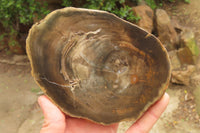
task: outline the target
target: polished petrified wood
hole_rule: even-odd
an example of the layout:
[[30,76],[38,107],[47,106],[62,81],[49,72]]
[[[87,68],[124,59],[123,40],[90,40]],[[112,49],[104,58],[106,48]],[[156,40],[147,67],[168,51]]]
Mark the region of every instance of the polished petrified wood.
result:
[[166,50],[158,39],[135,25],[123,20],[112,14],[102,11],[74,8],[64,8],[51,13],[43,20],[33,26],[29,33],[27,41],[27,50],[28,56],[31,62],[32,70],[32,74],[37,82],[48,97],[64,112],[75,117],[85,118],[103,124],[109,124],[130,119],[136,119],[163,95],[168,85],[170,77],[170,65],[168,56]]

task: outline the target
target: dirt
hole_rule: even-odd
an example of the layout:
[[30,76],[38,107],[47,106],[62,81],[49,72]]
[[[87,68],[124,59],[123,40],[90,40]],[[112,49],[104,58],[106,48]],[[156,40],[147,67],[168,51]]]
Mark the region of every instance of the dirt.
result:
[[[30,69],[29,62],[26,63],[26,65],[19,65],[13,64],[13,57],[15,56],[8,56],[4,53],[0,52],[0,60],[7,61],[6,63],[0,63],[0,119],[0,132],[3,133],[17,133],[20,128],[27,120],[34,111],[36,112],[40,112],[41,114],[39,107],[38,109],[37,104],[36,102],[38,94],[40,91],[39,87],[36,85],[30,73]],[[39,129],[33,129],[38,132],[39,132]],[[41,123],[40,125],[36,128],[41,127]],[[32,124],[34,121],[33,119]]]
[[[200,121],[199,116],[196,111],[196,105],[194,99],[194,97],[192,92],[193,88],[184,86],[177,85],[173,85],[171,84],[167,90],[167,92],[170,96],[170,101],[168,107],[154,126],[150,132],[151,133],[199,133],[200,129]],[[119,129],[118,133],[123,133],[135,122],[122,122]]]
[[[41,111],[37,103],[37,97],[42,94],[39,88],[34,81],[30,73],[30,65],[26,56],[7,55],[5,52],[0,52],[0,119],[0,133],[38,133],[42,125],[43,121],[43,116]],[[166,110],[153,128],[149,133],[169,133],[199,133],[200,129],[200,117],[197,112],[197,107],[195,103],[195,99],[192,93],[196,85],[187,86],[173,85],[171,84],[166,92],[170,95],[170,102]],[[198,45],[200,45],[200,0],[191,0],[191,4],[186,4],[180,3],[175,5],[165,6],[164,7],[173,20],[177,21],[182,26],[190,28],[195,32],[196,37]],[[118,133],[122,133],[134,122],[122,122],[119,128]],[[199,75],[200,65],[197,65],[197,75]]]

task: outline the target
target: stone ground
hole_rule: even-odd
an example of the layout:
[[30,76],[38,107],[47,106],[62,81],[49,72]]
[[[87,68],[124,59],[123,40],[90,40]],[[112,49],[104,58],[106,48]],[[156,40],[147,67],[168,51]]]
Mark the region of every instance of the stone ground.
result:
[[[30,67],[26,57],[20,56],[7,55],[3,52],[0,52],[0,119],[0,133],[38,133],[42,125],[43,121],[43,116],[41,111],[37,103],[37,97],[42,94],[39,88],[34,81],[30,73]],[[188,86],[170,85],[167,92],[170,96],[170,102],[166,110],[162,116],[150,132],[151,133],[200,133],[200,121],[199,116],[196,111],[197,107],[195,103],[195,99],[193,93],[195,86]],[[190,27],[195,31],[198,43],[200,46],[200,0],[191,0],[191,4],[182,4],[172,7],[174,8],[164,7],[168,12],[173,19],[177,20],[184,26]],[[120,124],[118,133],[124,133],[127,128],[133,123],[131,122],[124,122]],[[198,64],[198,71],[200,67]],[[198,76],[199,72],[196,75]]]

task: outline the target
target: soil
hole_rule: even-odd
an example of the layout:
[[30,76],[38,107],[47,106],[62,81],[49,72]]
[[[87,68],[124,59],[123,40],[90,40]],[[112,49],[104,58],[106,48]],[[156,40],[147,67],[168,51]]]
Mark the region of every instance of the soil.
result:
[[[42,94],[39,88],[34,81],[31,75],[31,71],[29,62],[26,56],[8,55],[4,52],[0,51],[0,119],[0,133],[38,133],[42,125],[43,121],[43,116],[41,111],[37,102],[37,97]],[[200,129],[200,117],[197,112],[197,107],[195,103],[195,99],[192,93],[196,85],[186,86],[175,85],[171,84],[167,90],[167,92],[170,96],[170,102],[166,110],[153,128],[150,133],[191,133],[199,133]],[[192,29],[195,33],[198,45],[200,45],[200,0],[191,0],[190,4],[177,3],[175,7],[173,4],[169,6],[164,6],[165,11],[166,10],[173,20],[176,20],[181,26],[185,26]],[[119,128],[118,133],[122,133],[134,122],[121,122]],[[198,63],[197,68],[197,73],[196,75],[200,74],[200,63]]]

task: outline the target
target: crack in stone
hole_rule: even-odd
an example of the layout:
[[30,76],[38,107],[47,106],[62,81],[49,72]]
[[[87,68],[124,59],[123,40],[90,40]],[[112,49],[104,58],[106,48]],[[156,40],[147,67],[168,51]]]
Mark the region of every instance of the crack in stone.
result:
[[61,87],[69,88],[73,87],[70,85],[65,85],[59,84],[55,82],[49,80],[45,77],[40,77],[40,78],[45,80],[50,83]]

